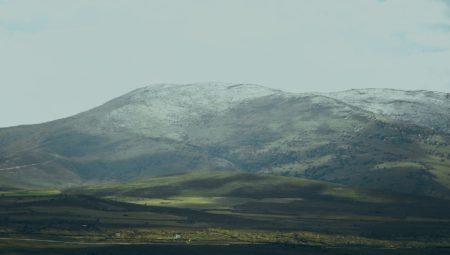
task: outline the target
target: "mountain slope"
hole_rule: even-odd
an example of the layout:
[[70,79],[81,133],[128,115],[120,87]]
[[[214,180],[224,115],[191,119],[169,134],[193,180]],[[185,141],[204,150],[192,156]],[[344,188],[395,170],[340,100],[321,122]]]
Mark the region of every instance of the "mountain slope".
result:
[[406,121],[414,124],[450,133],[450,94],[430,91],[406,91],[390,89],[356,89],[346,91],[322,94],[334,98],[355,106],[378,114],[382,114],[402,121]]
[[[382,121],[373,114],[325,97],[308,95],[287,97],[271,96],[253,100],[250,105],[242,104],[232,110],[209,120],[208,126],[195,126],[190,136],[192,143],[199,144],[208,149],[211,154],[225,158],[246,171],[298,176],[335,182],[363,187],[387,189],[400,192],[430,194],[446,193],[449,177],[448,162],[449,140],[447,136],[413,125],[398,122],[394,120]],[[435,178],[429,171],[439,172],[439,177]]]
[[155,85],[136,90],[92,110],[64,119],[37,125],[0,129],[0,169],[11,169],[0,172],[1,178],[19,186],[63,186],[119,180],[126,180],[149,176],[199,170],[238,170],[283,175],[292,175],[340,183],[354,186],[447,197],[450,193],[450,136],[445,132],[421,125],[376,112],[372,109],[326,95],[304,94],[293,94],[254,85],[205,83],[180,86],[170,85]]

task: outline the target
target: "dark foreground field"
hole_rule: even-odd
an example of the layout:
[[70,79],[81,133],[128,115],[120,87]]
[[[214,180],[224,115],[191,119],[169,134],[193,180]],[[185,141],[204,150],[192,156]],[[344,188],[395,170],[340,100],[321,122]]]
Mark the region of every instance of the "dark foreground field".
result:
[[161,177],[125,183],[117,183],[74,188],[69,190],[5,190],[0,193],[0,254],[196,254],[416,254],[450,254],[450,202],[444,199],[360,190],[338,185],[301,179],[233,173],[198,173],[194,174]]
[[180,254],[199,255],[234,255],[238,254],[251,255],[273,255],[277,254],[290,255],[328,255],[332,254],[341,255],[352,255],[356,254],[379,255],[431,255],[450,254],[450,248],[384,248],[357,246],[355,247],[334,247],[318,246],[296,245],[270,244],[245,244],[223,245],[197,245],[175,244],[155,244],[115,245],[77,245],[73,244],[69,245],[54,244],[42,242],[30,241],[22,241],[0,240],[0,255],[7,255],[37,254],[48,255],[77,255],[81,254],[85,255],[106,254],[110,255],[123,254],[145,255],[149,254],[154,255]]
[[330,247],[308,246],[296,246],[261,244],[259,245],[122,245],[100,246],[68,247],[63,248],[59,247],[42,247],[38,248],[14,247],[4,248],[0,250],[0,255],[26,255],[30,254],[51,255],[93,255],[97,254],[114,255],[123,255],[127,254],[140,255],[187,255],[185,254],[194,255],[274,255],[278,254],[291,255],[328,255],[332,254],[339,255],[353,255],[357,254],[378,255],[435,255],[450,254],[450,249],[446,248],[408,249],[377,248],[371,247]]

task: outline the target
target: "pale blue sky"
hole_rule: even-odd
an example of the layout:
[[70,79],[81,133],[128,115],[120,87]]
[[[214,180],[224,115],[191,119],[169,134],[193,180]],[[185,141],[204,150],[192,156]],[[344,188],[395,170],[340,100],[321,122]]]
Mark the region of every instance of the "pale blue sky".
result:
[[0,0],[0,126],[36,123],[68,116],[91,108],[133,89],[153,83],[189,83],[207,81],[253,83],[293,92],[332,91],[354,88],[383,87],[403,89],[423,89],[450,92],[450,1],[444,0],[308,0],[103,0]]

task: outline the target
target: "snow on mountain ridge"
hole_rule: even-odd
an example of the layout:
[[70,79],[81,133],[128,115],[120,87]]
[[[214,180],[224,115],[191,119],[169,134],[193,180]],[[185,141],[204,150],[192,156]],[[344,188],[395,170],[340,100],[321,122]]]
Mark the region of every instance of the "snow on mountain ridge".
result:
[[[135,90],[121,97],[115,99],[93,110],[90,114],[92,120],[98,120],[95,130],[90,130],[96,133],[101,132],[110,132],[131,131],[154,137],[166,137],[182,141],[184,134],[183,126],[190,122],[194,121],[205,115],[214,115],[227,110],[235,105],[254,98],[277,94],[283,94],[284,92],[256,85],[248,84],[206,83],[197,83],[195,84],[180,85],[172,84],[158,84],[152,85]],[[91,120],[86,123],[92,123]]]
[[280,96],[286,98],[312,96],[324,104],[344,103],[352,107],[347,114],[360,114],[359,111],[365,111],[371,114],[381,114],[401,120],[447,132],[450,132],[450,101],[445,93],[426,91],[407,91],[388,89],[372,89],[352,90],[329,93],[291,93],[251,84],[240,84],[207,82],[182,85],[172,84],[157,84],[144,87],[112,100],[107,103],[84,114],[77,115],[76,118],[84,118],[83,125],[77,125],[80,131],[97,134],[115,132],[128,132],[137,133],[149,137],[161,137],[182,140],[186,139],[185,127],[197,121],[204,121],[247,101],[266,96]]
[[322,93],[321,94],[372,112],[392,117],[404,121],[446,132],[450,132],[450,101],[449,94],[438,92],[421,90],[415,91],[407,91],[391,89],[354,89],[340,92]]
[[142,88],[132,92],[131,100],[145,101],[147,103],[151,103],[156,100],[163,100],[162,104],[181,105],[186,106],[199,105],[203,107],[208,107],[217,110],[223,110],[236,103],[249,99],[257,97],[265,96],[277,93],[286,93],[277,90],[271,89],[261,86],[250,84],[207,83],[197,83],[195,84],[179,85],[169,84],[153,85]]

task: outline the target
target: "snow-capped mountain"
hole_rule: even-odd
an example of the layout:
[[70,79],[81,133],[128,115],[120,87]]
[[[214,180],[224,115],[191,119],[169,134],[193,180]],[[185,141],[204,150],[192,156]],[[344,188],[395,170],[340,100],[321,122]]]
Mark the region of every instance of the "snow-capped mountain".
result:
[[4,183],[30,187],[67,186],[72,184],[134,179],[141,177],[200,170],[236,170],[281,175],[292,175],[369,188],[450,197],[450,137],[448,133],[449,101],[445,94],[422,91],[377,90],[373,89],[321,94],[296,94],[248,84],[201,83],[184,85],[163,84],[144,87],[112,100],[99,107],[68,118],[41,124],[0,129],[0,186]]

